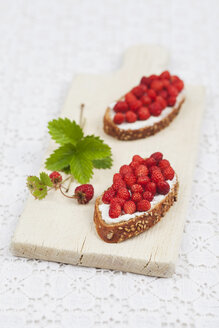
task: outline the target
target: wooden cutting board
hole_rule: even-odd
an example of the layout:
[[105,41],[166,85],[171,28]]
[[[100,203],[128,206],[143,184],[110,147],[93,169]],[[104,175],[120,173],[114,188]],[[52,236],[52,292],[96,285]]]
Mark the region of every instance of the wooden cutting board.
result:
[[[147,275],[165,277],[171,276],[174,272],[185,221],[192,183],[192,179],[198,145],[200,125],[203,113],[205,93],[202,86],[186,86],[186,100],[177,118],[165,129],[154,136],[145,139],[134,141],[119,141],[109,136],[104,133],[102,119],[107,106],[137,84],[142,76],[154,73],[159,73],[168,68],[169,55],[166,49],[156,46],[135,46],[126,51],[121,69],[113,73],[101,75],[77,75],[73,82],[61,113],[62,117],[78,120],[80,103],[84,103],[86,120],[85,133],[99,135],[112,147],[114,164],[110,170],[96,170],[92,182],[95,189],[95,198],[86,206],[79,205],[74,201],[61,196],[59,192],[52,192],[44,200],[38,201],[30,196],[18,223],[12,242],[11,248],[14,255],[18,256],[66,263],[85,266],[127,271]],[[119,168],[123,164],[129,163],[133,155],[138,154],[145,157],[156,151],[161,151],[175,169],[179,177],[180,184],[179,199],[160,222],[148,231],[134,238],[118,244],[107,244],[98,237],[93,222],[94,200],[99,194],[111,184],[112,176]],[[54,149],[55,145],[52,141],[44,158]],[[177,73],[177,66],[174,73]]]

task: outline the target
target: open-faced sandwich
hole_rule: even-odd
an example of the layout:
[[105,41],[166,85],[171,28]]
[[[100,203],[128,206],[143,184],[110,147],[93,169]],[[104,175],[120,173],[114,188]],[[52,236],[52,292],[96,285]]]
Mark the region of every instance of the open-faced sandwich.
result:
[[139,85],[135,87],[116,102],[112,103],[106,110],[104,117],[104,131],[110,135],[121,140],[133,140],[147,137],[153,135],[169,125],[179,112],[181,106],[185,99],[184,88],[184,83],[177,75],[171,75],[167,70],[159,75],[152,75],[148,77],[142,77]]
[[115,173],[113,177],[113,183],[101,196],[97,198],[95,205],[94,217],[97,233],[105,242],[114,243],[120,242],[137,235],[148,229],[158,222],[165,214],[177,199],[178,185],[178,177],[167,159],[163,159],[163,153],[157,152],[145,159],[137,155],[133,156],[132,162],[128,165],[124,165],[120,167],[119,173]]

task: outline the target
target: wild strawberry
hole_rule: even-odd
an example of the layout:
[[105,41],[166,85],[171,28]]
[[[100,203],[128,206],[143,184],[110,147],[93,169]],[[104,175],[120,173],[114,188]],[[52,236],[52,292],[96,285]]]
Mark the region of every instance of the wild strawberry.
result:
[[163,88],[163,84],[161,80],[153,80],[151,83],[150,88],[156,91],[156,92],[162,90]]
[[140,107],[142,106],[142,104],[140,100],[135,100],[137,101],[130,102],[129,105],[129,109],[134,112],[137,112]]
[[134,170],[140,165],[140,162],[138,161],[132,161],[129,166]]
[[127,188],[124,187],[120,188],[117,192],[117,197],[127,200],[131,199],[130,198],[130,194]]
[[149,76],[150,83],[155,80],[158,80],[159,76],[157,75],[153,74]]
[[121,181],[122,179],[122,175],[119,173],[115,173],[113,177],[113,183],[117,181]]
[[152,166],[155,166],[157,164],[156,160],[152,157],[148,158],[145,160],[145,163],[148,168]]
[[113,183],[112,188],[117,191],[118,190],[123,187],[127,187],[126,186],[125,182],[121,179],[122,180],[117,180]]
[[129,173],[133,173],[133,172],[132,168],[128,165],[125,165],[121,166],[119,171],[122,177],[125,177],[123,176]]
[[166,108],[167,107],[167,103],[165,99],[163,97],[159,96],[156,97],[156,102],[158,102],[161,106],[161,108],[162,110]]
[[123,208],[125,213],[128,214],[133,214],[136,210],[136,206],[134,202],[132,201],[127,201],[124,203],[124,207]]
[[148,175],[148,170],[147,166],[140,164],[142,165],[140,165],[135,169],[135,173],[136,177],[144,176]]
[[131,200],[135,202],[136,203],[140,201],[141,199],[142,201],[142,197],[141,193],[137,192],[134,192],[131,197]]
[[142,104],[147,106],[148,105],[152,102],[151,98],[147,95],[143,95],[140,100]]
[[179,81],[180,81],[179,77],[175,75],[172,75],[171,77],[171,81],[173,84]]
[[137,86],[135,87],[130,91],[138,98],[140,98],[144,93],[147,89],[147,87],[145,91],[141,86]]
[[167,86],[167,90],[170,97],[171,96],[177,97],[178,93],[178,89],[172,85],[171,84],[168,88]]
[[168,93],[167,90],[162,90],[158,92],[159,97],[160,95],[165,101],[168,97]]
[[170,188],[169,184],[167,183],[169,182],[163,181],[159,181],[157,184],[157,190],[159,194],[165,195],[169,192]]
[[114,203],[110,205],[109,212],[109,216],[112,218],[116,218],[120,216],[121,212],[121,207],[118,203]]
[[132,111],[127,111],[125,115],[126,120],[128,123],[132,123],[136,121],[137,119],[137,115]]
[[132,161],[135,161],[140,163],[140,164],[144,163],[144,159],[140,156],[139,155],[135,155],[132,157]]
[[172,167],[168,166],[170,167],[165,168],[162,173],[163,173],[163,175],[166,181],[167,180],[172,180],[174,177],[175,173]]
[[182,80],[179,81],[178,80],[175,84],[174,82],[174,86],[178,89],[179,92],[182,91],[183,87],[184,89],[184,84]]
[[135,184],[131,186],[131,189],[132,193],[138,192],[141,193],[143,192],[143,189],[141,185],[139,184]]
[[165,70],[167,71],[162,72],[160,75],[161,78],[164,79],[168,79],[168,81],[171,77],[170,73],[168,72],[170,71]]
[[93,197],[94,193],[94,189],[92,185],[90,184],[83,184],[75,188],[74,194],[74,198],[76,198],[79,204],[85,204],[89,202]]
[[163,159],[158,163],[160,164],[158,164],[161,170],[163,170],[168,167],[170,166],[170,164],[168,160],[164,159]]
[[119,198],[120,197],[115,197],[111,199],[110,204],[117,203],[121,206],[122,209],[125,202],[125,199]]
[[149,86],[150,82],[150,79],[147,77],[143,76],[141,79],[140,84],[142,84],[148,86]]
[[109,189],[105,191],[102,197],[102,199],[103,203],[108,204],[109,204],[111,200],[112,200],[115,195],[116,192],[115,191],[111,186]]
[[167,103],[169,107],[171,107],[175,105],[176,101],[176,97],[175,96],[171,96],[167,98]]
[[161,174],[161,169],[157,166],[151,166],[149,169],[149,173],[151,177],[151,174],[155,171],[159,171]]
[[151,104],[150,103],[149,108],[150,114],[153,116],[158,116],[160,115],[162,111],[162,108],[160,104],[161,103],[155,102]]
[[125,181],[127,186],[130,187],[134,184],[136,183],[136,178],[134,174],[129,174],[129,173],[124,176],[124,181]]
[[140,176],[139,178],[138,176],[137,183],[137,184],[142,185],[140,186],[145,187],[146,186],[149,181],[150,183],[150,178],[147,176]]
[[161,172],[157,170],[154,170],[151,174],[151,181],[157,184],[159,182],[164,180],[164,178]]
[[154,196],[150,191],[145,191],[143,194],[143,198],[149,201],[150,202],[153,200]]
[[163,157],[163,154],[160,152],[157,152],[153,153],[150,157],[155,159],[157,165],[162,159]]
[[116,124],[120,124],[124,122],[125,121],[125,117],[123,113],[119,112],[117,113],[116,113],[113,119],[113,122]]
[[127,93],[125,96],[125,100],[128,105],[132,102],[136,101],[137,99],[133,93],[131,92]]
[[53,171],[49,176],[53,184],[56,185],[60,183],[61,183],[62,179],[62,177],[60,173],[56,171]]
[[124,112],[128,111],[128,104],[124,101],[119,101],[115,104],[114,109],[115,112],[120,112],[124,113]]
[[151,116],[150,113],[149,109],[146,107],[140,107],[138,111],[138,119],[141,120],[146,120]]
[[144,211],[148,211],[151,207],[151,205],[149,201],[144,199],[140,201],[137,203],[137,210],[141,212]]
[[150,89],[147,91],[147,95],[153,100],[155,100],[157,95],[155,91],[152,89]]
[[146,185],[145,190],[146,191],[150,191],[154,196],[156,193],[156,184],[154,182],[150,182]]

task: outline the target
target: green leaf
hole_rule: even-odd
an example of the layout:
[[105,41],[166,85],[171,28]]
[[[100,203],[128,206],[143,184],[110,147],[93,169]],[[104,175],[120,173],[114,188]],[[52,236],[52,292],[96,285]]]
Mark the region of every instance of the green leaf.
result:
[[48,125],[49,132],[53,140],[62,145],[69,143],[76,145],[76,144],[83,136],[83,132],[81,128],[75,121],[71,121],[67,118],[63,119],[64,118],[58,118],[60,119],[55,119],[49,122]]
[[94,160],[92,161],[94,168],[100,169],[104,169],[111,168],[112,164],[112,158],[110,157],[106,157],[102,159]]
[[54,151],[46,161],[45,165],[48,170],[57,171],[62,170],[68,166],[69,166],[70,163],[73,155],[75,154],[75,147],[71,144],[67,144],[65,145],[60,147]]
[[94,135],[90,135],[85,137],[77,143],[76,148],[78,153],[83,154],[84,154],[85,157],[91,160],[102,159],[106,157],[110,157],[111,155],[111,150],[109,146],[102,141],[99,137],[95,137]]
[[84,154],[76,153],[72,156],[71,164],[70,165],[71,169],[71,173],[78,182],[82,184],[89,182],[93,174],[93,166],[92,161],[84,156]]
[[27,186],[30,191],[31,192],[37,188],[40,183],[40,179],[38,177],[34,176],[28,176],[27,179]]
[[40,175],[40,179],[41,183],[49,187],[52,187],[53,185],[53,184],[48,174],[44,172],[41,172]]
[[63,172],[67,174],[70,174],[71,172],[70,165],[66,167],[61,170]]
[[32,192],[32,194],[35,198],[40,200],[44,198],[45,198],[45,197],[47,194],[47,186],[43,185],[41,186],[39,186],[36,190]]

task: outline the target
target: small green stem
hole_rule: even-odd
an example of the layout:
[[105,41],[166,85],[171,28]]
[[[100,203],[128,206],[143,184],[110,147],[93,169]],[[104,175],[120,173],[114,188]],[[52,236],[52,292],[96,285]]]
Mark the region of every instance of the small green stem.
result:
[[84,109],[85,105],[83,104],[81,104],[80,109],[80,113],[79,124],[82,130],[83,130],[86,122],[86,120],[83,116]]
[[65,194],[62,190],[62,186],[60,184],[59,190],[60,188],[60,192],[63,193],[61,194],[68,198],[72,199],[76,197],[72,196],[69,196]]
[[73,177],[71,177],[67,188],[66,187],[66,192],[67,194],[69,190],[72,182],[73,182]]

